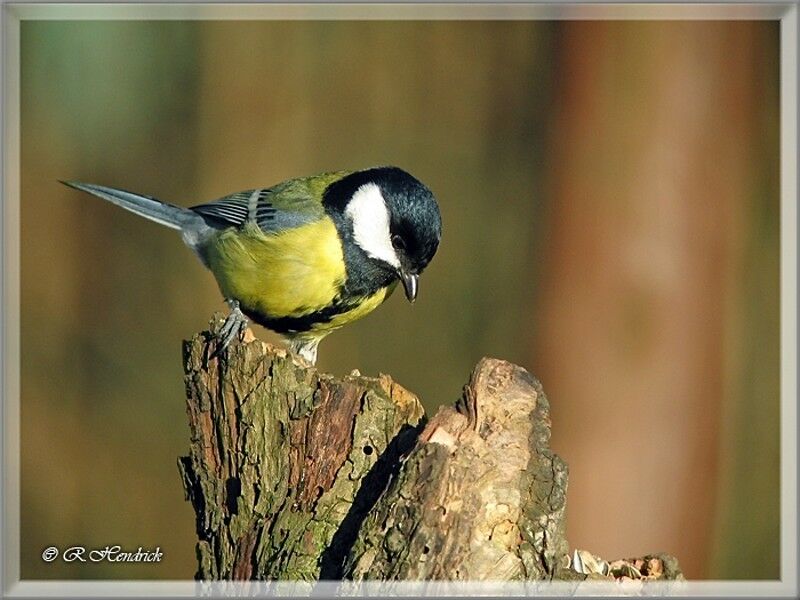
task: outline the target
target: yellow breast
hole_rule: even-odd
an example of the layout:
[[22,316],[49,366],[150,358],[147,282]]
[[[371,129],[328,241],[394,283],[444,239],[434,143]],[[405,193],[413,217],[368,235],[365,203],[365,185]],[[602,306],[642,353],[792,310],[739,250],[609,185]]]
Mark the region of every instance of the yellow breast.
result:
[[346,274],[342,247],[334,223],[326,216],[319,221],[273,234],[264,232],[255,225],[247,225],[241,230],[228,229],[222,232],[206,248],[206,260],[226,298],[237,298],[244,306],[274,318],[298,316],[322,309],[331,303],[345,282]]

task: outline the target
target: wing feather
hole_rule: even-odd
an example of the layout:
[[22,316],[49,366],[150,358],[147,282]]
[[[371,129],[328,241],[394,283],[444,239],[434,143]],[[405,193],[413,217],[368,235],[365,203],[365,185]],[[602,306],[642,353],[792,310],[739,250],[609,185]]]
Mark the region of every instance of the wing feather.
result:
[[290,180],[269,188],[241,191],[211,202],[195,206],[190,209],[203,217],[209,225],[219,228],[242,227],[249,222],[257,224],[264,232],[272,233],[296,227],[322,218],[326,214],[322,202],[323,194],[328,185],[346,175],[348,172],[335,172],[304,178]]
[[211,224],[226,226],[240,226],[244,224],[248,217],[248,200],[254,191],[241,192],[207,203],[191,207],[191,210],[207,219],[220,222]]

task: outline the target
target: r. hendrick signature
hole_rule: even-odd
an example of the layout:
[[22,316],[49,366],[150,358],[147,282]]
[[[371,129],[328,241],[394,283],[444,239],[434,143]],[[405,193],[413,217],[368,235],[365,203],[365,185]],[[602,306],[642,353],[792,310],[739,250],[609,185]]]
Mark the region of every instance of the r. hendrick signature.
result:
[[42,553],[42,559],[46,562],[53,562],[60,554],[63,562],[112,562],[141,562],[145,563],[160,562],[164,556],[159,546],[151,550],[140,547],[135,551],[123,550],[118,544],[101,548],[89,549],[82,546],[73,546],[66,548],[61,552],[54,546],[47,547]]

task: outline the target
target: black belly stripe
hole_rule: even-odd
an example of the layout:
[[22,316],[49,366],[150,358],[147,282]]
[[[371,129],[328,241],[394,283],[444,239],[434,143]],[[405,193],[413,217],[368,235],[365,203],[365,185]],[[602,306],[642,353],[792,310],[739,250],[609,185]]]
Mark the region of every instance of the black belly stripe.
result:
[[273,317],[241,307],[242,312],[249,318],[256,323],[279,334],[305,333],[313,329],[315,325],[328,323],[338,315],[352,309],[353,306],[337,303],[320,310],[297,317]]

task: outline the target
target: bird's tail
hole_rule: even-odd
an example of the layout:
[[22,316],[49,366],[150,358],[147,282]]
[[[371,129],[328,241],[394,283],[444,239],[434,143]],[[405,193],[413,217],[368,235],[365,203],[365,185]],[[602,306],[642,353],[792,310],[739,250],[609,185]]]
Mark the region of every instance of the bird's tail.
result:
[[99,185],[62,181],[66,185],[99,197],[138,215],[171,228],[183,231],[185,236],[188,230],[197,230],[208,227],[201,216],[191,210],[164,202],[151,197]]

